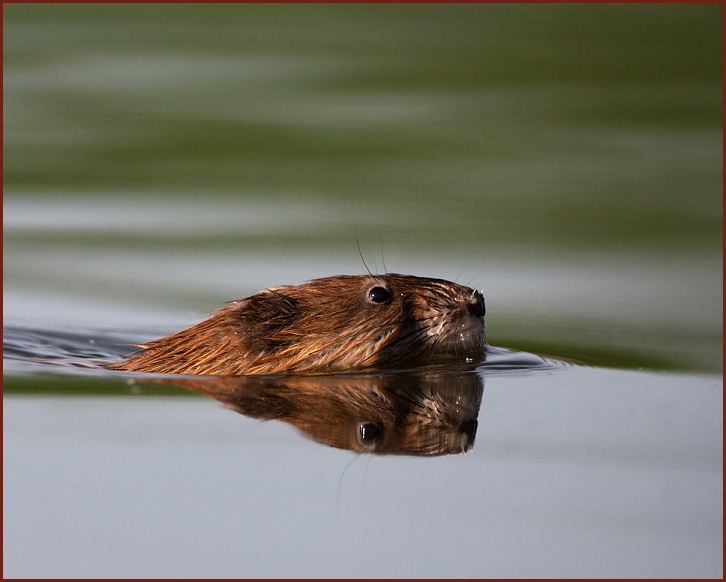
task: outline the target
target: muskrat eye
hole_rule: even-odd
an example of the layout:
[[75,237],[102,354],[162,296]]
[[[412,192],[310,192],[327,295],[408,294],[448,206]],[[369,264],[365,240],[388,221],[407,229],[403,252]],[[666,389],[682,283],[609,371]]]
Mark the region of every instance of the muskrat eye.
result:
[[389,290],[382,286],[375,286],[369,290],[368,295],[369,300],[374,303],[381,304],[389,302],[391,298],[391,294]]

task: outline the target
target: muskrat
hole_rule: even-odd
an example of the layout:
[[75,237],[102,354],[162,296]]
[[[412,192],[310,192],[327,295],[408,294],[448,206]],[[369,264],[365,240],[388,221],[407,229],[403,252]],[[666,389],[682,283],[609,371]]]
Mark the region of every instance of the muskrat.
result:
[[340,276],[315,279],[301,285],[270,288],[249,297],[231,302],[209,318],[185,330],[138,346],[142,349],[127,360],[107,365],[110,369],[141,372],[216,375],[260,375],[307,372],[322,372],[399,367],[445,362],[470,362],[483,355],[486,348],[484,319],[485,300],[480,291],[445,280],[395,274]]

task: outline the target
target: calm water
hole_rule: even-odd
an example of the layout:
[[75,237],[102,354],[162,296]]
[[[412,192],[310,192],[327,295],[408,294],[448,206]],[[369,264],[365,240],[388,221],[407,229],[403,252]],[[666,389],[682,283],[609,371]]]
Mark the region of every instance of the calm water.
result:
[[[4,169],[3,227],[4,371],[4,576],[501,576],[723,576],[722,9],[720,5],[307,5],[4,5]],[[325,402],[299,400],[309,387],[303,379],[188,385],[162,378],[106,373],[86,365],[123,357],[124,345],[189,326],[225,302],[268,287],[327,275],[364,273],[367,269],[445,278],[479,288],[486,298],[488,342],[499,349],[475,369],[319,379]],[[319,403],[350,421],[321,428],[304,415],[254,408],[260,391],[312,414]],[[361,417],[357,395],[384,395],[391,408]],[[409,421],[433,402],[448,414],[432,426]],[[387,437],[356,441],[360,422]],[[451,454],[421,456],[423,446]]]

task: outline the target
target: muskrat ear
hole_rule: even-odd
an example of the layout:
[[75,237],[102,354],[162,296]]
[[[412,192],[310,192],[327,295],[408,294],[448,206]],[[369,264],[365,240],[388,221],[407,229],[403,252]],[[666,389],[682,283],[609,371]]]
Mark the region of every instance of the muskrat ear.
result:
[[299,301],[278,291],[263,291],[244,300],[238,312],[243,324],[252,332],[256,331],[260,334],[269,334],[292,326],[301,318],[303,311],[299,305]]

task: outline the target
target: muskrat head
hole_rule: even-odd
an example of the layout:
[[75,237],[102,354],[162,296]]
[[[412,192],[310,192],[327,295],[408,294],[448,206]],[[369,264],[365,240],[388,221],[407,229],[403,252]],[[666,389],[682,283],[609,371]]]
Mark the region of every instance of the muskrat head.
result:
[[443,280],[395,274],[376,276],[340,276],[317,279],[301,285],[271,288],[229,304],[210,318],[177,333],[139,346],[141,350],[125,361],[106,365],[111,369],[146,372],[219,375],[249,375],[400,367],[449,361],[466,362],[480,356],[486,347],[484,324],[485,307],[483,295],[474,289]]
[[433,363],[445,359],[457,358],[462,361],[480,355],[485,346],[484,318],[485,308],[483,296],[476,290],[443,280],[395,274],[376,276],[342,276],[317,279],[302,285],[273,288],[241,301],[238,308],[239,321],[252,351],[258,350],[264,360],[272,359],[286,363],[286,371],[402,366],[415,363]]

